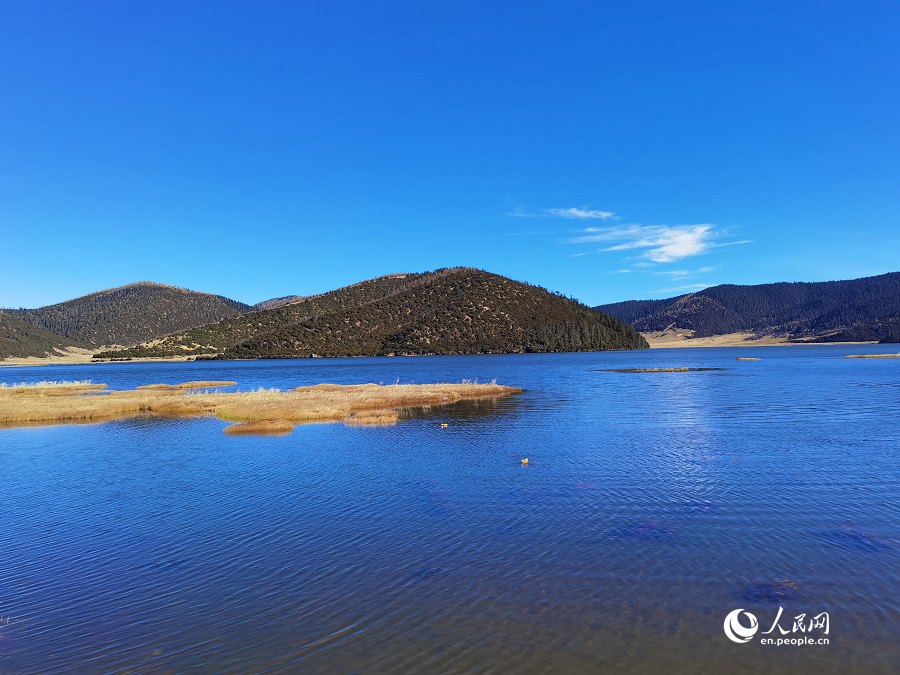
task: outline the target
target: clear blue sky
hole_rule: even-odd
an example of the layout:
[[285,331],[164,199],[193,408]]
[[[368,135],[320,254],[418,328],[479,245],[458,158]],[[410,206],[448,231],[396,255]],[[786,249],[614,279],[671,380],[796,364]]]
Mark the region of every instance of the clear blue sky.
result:
[[363,1],[217,2],[0,0],[0,306],[37,306],[145,278],[251,301],[287,294],[310,294],[386,273],[468,264],[549,287],[593,304],[642,297],[662,297],[713,284],[849,278],[900,270],[900,4],[896,0],[696,2]]

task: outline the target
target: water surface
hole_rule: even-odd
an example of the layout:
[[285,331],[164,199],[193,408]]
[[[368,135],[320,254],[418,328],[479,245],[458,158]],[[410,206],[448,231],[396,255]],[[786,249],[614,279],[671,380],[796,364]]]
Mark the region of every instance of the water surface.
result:
[[[0,429],[0,672],[291,672],[843,672],[890,672],[900,660],[896,637],[900,606],[900,475],[900,360],[842,359],[847,353],[896,351],[896,346],[811,346],[807,347],[673,349],[615,353],[191,363],[128,363],[0,369],[0,382],[88,378],[117,388],[205,379],[236,379],[240,389],[320,383],[496,381],[526,388],[523,395],[418,414],[392,428],[352,428],[337,424],[301,426],[285,437],[225,437],[218,419],[130,419],[103,424]],[[781,605],[787,617],[829,611],[831,645],[801,647],[730,643],[721,626],[728,611],[744,607],[768,627]],[[652,367],[722,368],[726,370],[653,374],[596,372],[603,369]]]

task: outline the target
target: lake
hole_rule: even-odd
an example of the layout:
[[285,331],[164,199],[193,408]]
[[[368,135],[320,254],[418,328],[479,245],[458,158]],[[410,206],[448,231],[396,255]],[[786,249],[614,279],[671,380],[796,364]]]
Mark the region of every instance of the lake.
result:
[[[614,353],[171,363],[123,363],[0,369],[0,382],[88,379],[118,388],[193,380],[237,380],[239,390],[320,383],[496,381],[525,388],[523,395],[417,413],[393,427],[357,428],[334,424],[300,426],[284,437],[226,437],[220,420],[141,418],[108,423],[0,429],[0,672],[434,672],[860,672],[897,672],[900,607],[900,359],[843,359],[848,353],[897,352],[897,345],[674,349]],[[822,628],[792,631],[793,616],[828,613],[830,645],[762,645],[781,607],[784,615],[770,637],[823,636]],[[760,631],[743,645],[727,639],[722,622],[736,608],[757,616]],[[602,369],[653,367],[723,368],[687,373],[602,373]]]

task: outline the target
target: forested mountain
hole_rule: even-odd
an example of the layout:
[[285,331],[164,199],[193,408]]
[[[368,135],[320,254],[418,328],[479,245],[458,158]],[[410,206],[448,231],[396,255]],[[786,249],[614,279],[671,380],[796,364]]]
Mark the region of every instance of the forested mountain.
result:
[[101,356],[161,356],[187,354],[211,354],[220,353],[251,337],[316,317],[361,306],[385,297],[416,282],[421,274],[398,274],[385,276],[359,283],[316,296],[310,296],[299,301],[271,309],[253,312],[246,315],[225,319],[166,337],[161,340],[137,346],[125,352],[111,352]]
[[56,348],[63,348],[67,346],[74,346],[72,341],[51,332],[40,326],[35,326],[8,312],[0,311],[0,358],[13,357],[43,357],[53,353]]
[[0,358],[48,355],[64,347],[132,346],[98,353],[99,358],[202,356],[246,358],[404,354],[450,354],[575,351],[646,348],[647,344],[637,331],[690,330],[696,338],[744,331],[807,341],[900,341],[900,272],[849,281],[806,283],[779,283],[751,286],[723,285],[667,299],[631,301],[592,308],[541,288],[472,268],[452,268],[433,272],[387,275],[314,296],[289,295],[249,306],[223,297],[147,282],[107,290],[39,309],[0,310]]
[[304,299],[305,296],[293,295],[279,297],[273,298],[257,303],[252,306],[253,309],[258,310],[274,309],[285,305],[294,303]]
[[544,289],[471,268],[456,268],[421,274],[400,274],[377,278],[273,309],[259,311],[211,324],[122,352],[102,353],[99,357],[158,356],[177,354],[217,354],[232,358],[256,358],[404,354],[452,354],[575,351],[647,348],[644,339],[625,323]]
[[36,309],[4,310],[33,326],[40,327],[66,339],[67,343],[93,347],[104,345],[133,345],[224,318],[237,316],[249,310],[249,306],[223,297],[150,282],[141,282],[121,287],[102,291],[65,302]]
[[778,283],[748,286],[720,285],[697,292],[662,300],[638,300],[598,306],[597,310],[613,315],[629,323],[642,332],[652,332],[675,329],[692,330],[694,338],[738,332],[750,332],[760,335],[773,335],[823,341],[897,341],[900,330],[900,272],[854,280],[807,283]]
[[883,343],[900,343],[900,313],[896,313],[889,316],[882,317],[871,322],[859,324],[842,331],[821,337],[818,341],[829,342],[850,341],[866,341],[877,340]]

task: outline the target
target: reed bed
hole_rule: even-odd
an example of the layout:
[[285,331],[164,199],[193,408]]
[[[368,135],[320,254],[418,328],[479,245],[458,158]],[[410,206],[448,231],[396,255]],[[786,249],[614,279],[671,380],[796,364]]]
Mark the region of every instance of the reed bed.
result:
[[62,387],[69,388],[79,386],[93,385],[91,380],[76,380],[56,381],[44,380],[42,381],[28,383],[24,382],[16,383],[0,383],[0,388],[21,388],[25,387],[34,388],[57,388]]
[[[286,391],[263,389],[247,392],[210,392],[192,382],[181,385],[144,385],[133,390],[107,391],[105,385],[86,382],[24,384],[0,388],[0,426],[16,426],[101,421],[145,415],[176,416],[200,416],[211,415],[236,423],[225,430],[230,434],[255,433],[288,433],[296,424],[341,421],[349,425],[364,426],[396,424],[403,409],[446,405],[463,400],[500,397],[520,392],[517,388],[494,384],[341,385],[325,384],[300,387]],[[102,397],[89,394],[104,391]]]
[[291,422],[280,420],[257,420],[257,421],[232,424],[225,428],[224,432],[229,435],[285,435],[290,433],[293,429],[295,425]]
[[5,397],[22,397],[67,396],[93,392],[97,392],[107,389],[107,384],[95,384],[88,380],[79,381],[43,381],[31,383],[0,384],[0,401]]

